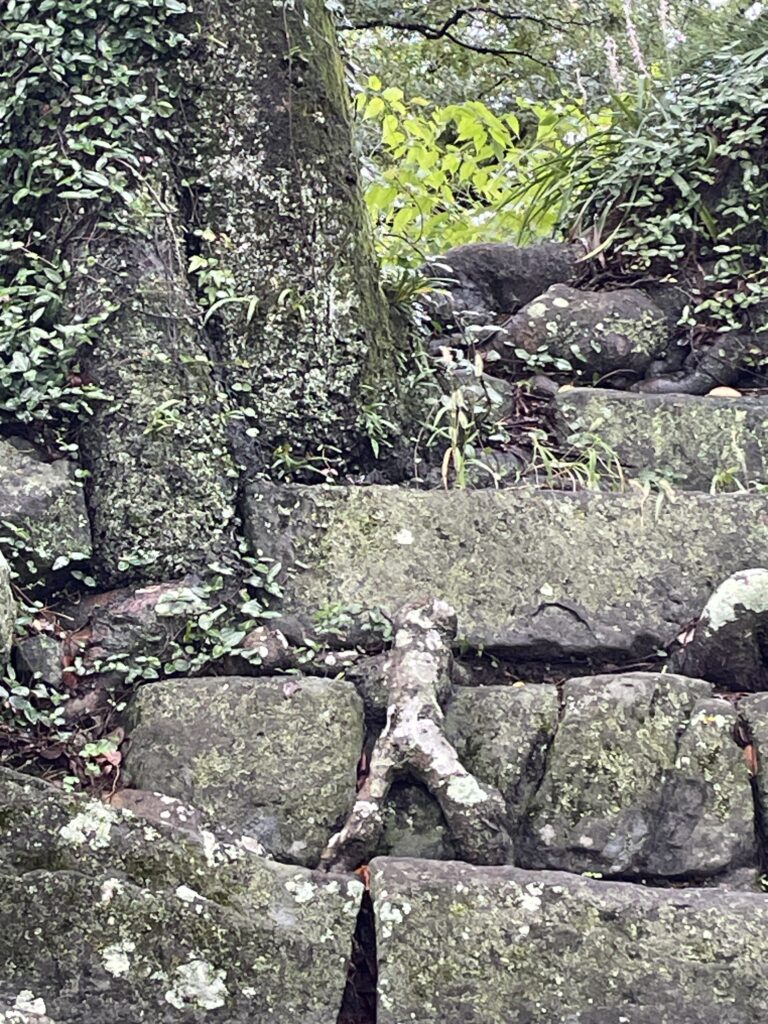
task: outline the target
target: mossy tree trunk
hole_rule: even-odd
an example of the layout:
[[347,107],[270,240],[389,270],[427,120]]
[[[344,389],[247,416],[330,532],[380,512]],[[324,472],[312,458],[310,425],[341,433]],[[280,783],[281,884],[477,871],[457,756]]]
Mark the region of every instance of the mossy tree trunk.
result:
[[[214,373],[209,344],[200,324],[201,316],[185,273],[186,260],[179,246],[183,236],[170,193],[148,221],[134,232],[109,235],[89,241],[86,257],[97,273],[82,281],[76,298],[81,316],[101,308],[107,297],[116,309],[101,325],[95,342],[80,353],[84,379],[102,389],[108,398],[94,403],[94,413],[84,421],[79,437],[83,463],[88,472],[86,491],[91,523],[96,576],[104,586],[136,579],[170,579],[203,566],[229,545],[235,509],[236,471],[228,449],[226,403]],[[136,209],[154,202],[152,194],[139,194]]]
[[236,403],[250,411],[239,431],[238,456],[251,467],[268,468],[280,454],[319,469],[325,462],[347,470],[371,461],[370,433],[376,442],[397,431],[405,416],[398,393],[398,348],[381,288],[354,155],[347,89],[332,20],[324,0],[200,0],[197,7],[199,42],[184,70],[187,128],[182,164],[189,187],[190,214],[200,232],[201,281],[209,271],[227,274],[226,297],[211,320],[224,362],[226,384]]
[[[332,19],[323,0],[136,0],[89,0],[59,7],[48,0],[43,11],[25,3],[6,16],[0,37],[14,57],[8,96],[0,90],[0,111],[13,107],[11,149],[2,151],[9,183],[0,185],[0,209],[9,211],[10,260],[0,264],[0,284],[11,282],[13,302],[28,302],[27,340],[36,363],[42,363],[53,382],[43,400],[58,406],[54,426],[75,415],[94,535],[96,579],[100,586],[176,576],[201,568],[228,545],[237,510],[238,472],[303,467],[306,479],[372,467],[377,449],[390,454],[407,418],[397,379],[404,342],[397,342],[380,284],[356,166],[346,85]],[[63,298],[50,303],[44,274],[56,272]],[[72,396],[83,387],[92,400],[93,416]],[[58,357],[70,341],[78,359]],[[38,38],[44,60],[28,44]]]

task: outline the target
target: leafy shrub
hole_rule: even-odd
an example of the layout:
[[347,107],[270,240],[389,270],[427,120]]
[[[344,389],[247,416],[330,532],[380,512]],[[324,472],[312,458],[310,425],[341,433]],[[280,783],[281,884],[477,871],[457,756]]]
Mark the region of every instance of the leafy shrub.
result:
[[686,280],[692,287],[695,299],[688,313],[688,324],[726,330],[748,326],[768,329],[765,305],[768,300],[768,45],[744,51],[733,45],[709,57],[662,92],[648,93],[640,117],[611,128],[610,143],[613,153],[609,164],[590,165],[580,179],[580,193],[562,221],[575,234],[588,235],[602,264],[614,277],[635,278],[648,275]]
[[[380,133],[376,168],[370,167],[365,199],[375,225],[383,261],[406,267],[421,264],[426,256],[474,241],[527,241],[552,234],[574,182],[570,179],[567,162],[573,146],[605,131],[612,123],[612,112],[607,107],[589,115],[579,102],[563,100],[543,104],[519,100],[515,111],[498,116],[479,100],[437,107],[418,97],[407,100],[399,87],[385,88],[375,76],[357,98],[357,108],[364,121],[374,122]],[[559,165],[559,195],[550,194],[547,205],[530,202],[529,191],[539,187],[542,168],[551,176]]]

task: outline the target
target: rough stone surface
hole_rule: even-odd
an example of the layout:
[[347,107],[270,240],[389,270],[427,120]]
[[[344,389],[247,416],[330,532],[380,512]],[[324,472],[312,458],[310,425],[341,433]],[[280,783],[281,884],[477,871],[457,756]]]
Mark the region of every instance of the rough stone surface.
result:
[[0,440],[0,548],[22,581],[29,582],[50,571],[58,556],[77,554],[83,562],[91,556],[91,538],[82,486],[74,477],[74,465],[65,459],[50,463],[42,460],[34,448],[21,439]]
[[404,779],[393,786],[383,812],[384,829],[376,851],[376,856],[414,857],[438,860],[457,859],[457,851],[444,817],[436,801],[424,786]]
[[421,272],[440,281],[440,290],[428,296],[430,309],[441,319],[450,321],[457,312],[492,316],[513,313],[555,284],[573,282],[579,271],[578,261],[584,254],[584,249],[579,244],[544,242],[525,247],[501,243],[482,243],[460,246],[428,261]]
[[351,685],[340,680],[283,677],[270,678],[218,677],[165,681],[142,686],[129,708],[131,744],[126,760],[126,776],[131,787],[159,791],[190,803],[218,824],[254,838],[278,859],[313,866],[336,825],[343,819],[354,801],[357,764],[363,744],[363,705]]
[[93,801],[66,795],[50,786],[4,770],[0,771],[0,1011],[32,1003],[57,1024],[106,1024],[145,1021],[155,1024],[200,1024],[208,1020],[233,1024],[326,1024],[338,1015],[362,884],[356,879],[317,874],[254,856],[242,841],[222,846],[209,832],[196,837],[163,825],[152,825]]
[[454,863],[380,859],[371,864],[379,970],[378,1024],[439,1024],[462,1021],[471,1024],[707,1024],[764,1024],[768,991],[763,955],[768,941],[768,901],[764,896],[709,889],[662,890],[614,882],[600,882],[553,872],[533,873],[510,867],[487,868]]
[[[635,377],[643,374],[653,359],[666,349],[668,341],[668,330],[664,315],[646,295],[632,288],[606,292],[587,292],[558,283],[529,303],[504,326],[509,337],[492,344],[502,357],[513,358],[514,349],[523,348],[531,358],[543,353],[550,359],[569,363],[577,377],[592,377],[620,373]],[[563,369],[555,362],[555,368]]]
[[751,691],[768,689],[768,568],[754,568],[732,574],[717,588],[708,601],[689,641],[672,657],[676,670],[710,680],[722,687],[737,691]]
[[510,818],[510,828],[514,836],[543,777],[548,750],[558,724],[559,700],[556,687],[546,684],[525,686],[521,684],[512,686],[486,686],[458,689],[446,712],[445,731],[464,764],[482,781],[497,788],[505,800]]
[[256,482],[248,488],[245,504],[246,531],[253,547],[282,562],[285,611],[313,624],[345,610],[350,633],[353,620],[369,622],[372,608],[390,612],[417,593],[441,593],[459,612],[459,634],[468,644],[544,657],[601,652],[648,654],[669,643],[684,624],[700,614],[716,582],[732,571],[768,563],[768,497],[758,494],[708,496],[681,492],[674,501],[649,501],[642,494],[554,493],[527,488],[468,492],[420,492],[377,486],[363,488],[282,486]]
[[548,759],[544,780],[534,799],[518,861],[528,867],[597,872],[617,876],[704,877],[755,861],[752,793],[747,766],[735,741],[736,713],[727,701],[710,698],[710,684],[670,674],[635,673],[570,680],[564,687],[565,710]]
[[665,479],[687,489],[709,490],[714,481],[734,479],[744,484],[768,481],[768,402],[758,398],[721,398],[680,395],[652,395],[596,389],[569,389],[560,392],[556,398],[560,437],[565,440],[576,434],[575,447],[590,445],[590,435],[596,435],[614,451],[627,475],[633,478],[643,473]]

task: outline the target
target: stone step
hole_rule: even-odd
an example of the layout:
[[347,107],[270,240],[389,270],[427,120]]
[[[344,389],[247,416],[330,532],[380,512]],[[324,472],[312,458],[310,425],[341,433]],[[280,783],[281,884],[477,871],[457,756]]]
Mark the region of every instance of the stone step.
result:
[[[763,893],[724,886],[709,888],[664,888],[596,880],[566,873],[415,859],[377,858],[370,865],[370,903],[357,876],[319,873],[265,859],[235,834],[222,841],[209,832],[179,829],[168,820],[147,820],[0,768],[0,1015],[10,1022],[73,1023],[145,1020],[158,1024],[188,1024],[209,1019],[235,1024],[328,1024],[335,1021],[440,1024],[764,1024],[768,990],[764,960],[768,934],[768,901]],[[363,962],[377,979],[377,1015],[339,1015],[346,983],[365,995],[366,977],[355,969]]]
[[[743,699],[737,711],[731,701],[714,697],[711,683],[667,673],[631,673],[574,678],[563,685],[561,710],[557,686],[545,684],[456,687],[446,706],[444,730],[465,768],[482,783],[497,790],[505,804],[508,832],[514,839],[514,862],[522,867],[598,873],[606,877],[633,878],[702,879],[748,867],[755,876],[760,858],[754,836],[763,829],[754,807],[753,786],[761,808],[768,799],[768,693]],[[349,681],[286,677],[266,678],[225,677],[160,681],[142,686],[128,708],[132,734],[122,773],[134,796],[158,791],[196,809],[202,821],[250,838],[252,847],[284,861],[315,867],[328,840],[353,805],[364,732],[362,702]],[[404,779],[393,790],[385,808],[385,829],[375,853],[450,860],[457,852],[438,805],[425,787]],[[743,722],[753,742],[752,760],[748,760],[735,739]]]
[[763,961],[768,937],[768,901],[763,894],[708,889],[657,889],[624,883],[597,881],[556,872],[530,872],[510,867],[491,868],[414,860],[378,859],[371,862],[371,886],[376,924],[379,1024],[458,1024],[638,1024],[764,1024],[768,1005],[768,978]]
[[756,493],[719,495],[679,492],[673,498],[636,493],[546,492],[531,487],[476,491],[419,491],[381,485],[357,488],[252,483],[247,490],[244,510],[246,531],[253,548],[280,562],[285,613],[347,639],[355,627],[377,627],[376,609],[388,612],[417,595],[436,595],[448,600],[459,612],[459,636],[471,647],[545,658],[610,654],[645,656],[669,644],[684,626],[699,615],[715,587],[735,570],[768,565],[768,496]]
[[614,453],[628,478],[662,479],[684,489],[709,491],[713,486],[734,489],[734,480],[743,485],[768,482],[768,399],[753,397],[727,397],[676,395],[652,395],[599,389],[573,388],[559,391],[555,398],[560,439],[565,444],[570,438],[577,450],[589,447],[596,437]]

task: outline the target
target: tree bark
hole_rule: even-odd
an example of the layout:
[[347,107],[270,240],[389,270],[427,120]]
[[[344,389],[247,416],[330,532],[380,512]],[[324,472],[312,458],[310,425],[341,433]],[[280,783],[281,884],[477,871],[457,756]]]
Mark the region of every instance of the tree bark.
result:
[[94,549],[94,572],[100,584],[107,587],[138,579],[169,579],[203,567],[229,540],[234,512],[236,475],[228,449],[226,416],[222,396],[216,382],[208,342],[200,325],[200,314],[185,274],[185,258],[181,250],[183,234],[171,191],[161,197],[162,178],[155,174],[153,191],[142,198],[156,209],[149,225],[137,225],[136,233],[108,233],[90,240],[85,250],[96,272],[81,281],[75,301],[82,315],[111,301],[116,311],[100,326],[97,341],[81,354],[82,376],[105,391],[108,399],[94,403],[94,413],[81,426],[80,442]]
[[370,424],[377,415],[398,425],[406,414],[398,388],[398,355],[405,345],[393,337],[388,307],[381,290],[354,152],[348,97],[332,19],[323,0],[199,0],[196,11],[199,27],[198,45],[183,70],[187,125],[181,168],[187,181],[190,217],[206,237],[198,240],[203,256],[217,269],[226,268],[232,300],[223,302],[212,321],[223,358],[226,383],[237,404],[253,411],[238,433],[238,455],[248,466],[268,469],[280,452],[318,468],[326,460],[346,469],[371,459]]
[[505,802],[497,790],[482,783],[463,766],[456,751],[443,732],[442,705],[450,695],[452,659],[450,645],[456,634],[456,614],[448,604],[438,599],[405,605],[396,616],[394,645],[384,667],[385,682],[390,694],[386,724],[374,747],[368,773],[343,829],[332,837],[320,861],[327,870],[352,870],[373,857],[384,826],[383,810],[390,790],[396,778],[408,775],[425,785],[439,804],[461,858],[471,863],[498,864],[511,862],[512,843],[507,830]]

